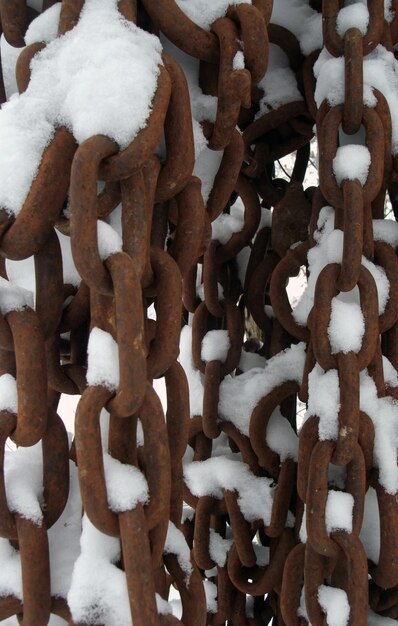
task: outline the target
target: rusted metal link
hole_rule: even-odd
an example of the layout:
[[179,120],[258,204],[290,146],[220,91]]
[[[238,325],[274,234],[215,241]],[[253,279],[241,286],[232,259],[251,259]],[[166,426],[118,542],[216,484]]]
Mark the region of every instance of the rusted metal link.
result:
[[59,216],[68,191],[70,176],[70,169],[77,145],[73,136],[66,128],[57,128],[51,143],[44,151],[38,174],[32,184],[27,197],[15,221],[11,221],[0,240],[0,253],[8,259],[21,260],[37,253],[47,241],[56,220]]
[[[322,7],[323,27],[323,33],[325,44],[329,52],[335,56],[340,56],[344,54],[344,42],[337,33],[336,26],[336,19],[340,8],[338,0],[327,0]],[[366,34],[362,39],[362,44],[364,55],[369,54],[375,47],[382,38],[384,23],[384,14],[382,5],[376,0],[368,0],[367,4],[369,12],[369,23]]]
[[[78,145],[70,129],[55,128],[19,213],[0,208],[0,533],[22,563],[22,597],[0,584],[0,620],[16,615],[24,626],[45,626],[53,613],[76,626],[66,599],[51,596],[50,573],[54,576],[57,521],[73,502],[76,543],[80,516],[71,463],[76,461],[82,509],[97,530],[120,541],[120,559],[112,564],[123,583],[132,619],[137,626],[262,626],[266,623],[323,626],[331,619],[322,602],[320,586],[345,592],[349,607],[348,626],[365,626],[369,607],[381,618],[398,618],[398,510],[394,470],[385,469],[394,453],[394,423],[398,393],[393,367],[398,368],[398,265],[394,226],[383,225],[387,188],[396,213],[395,182],[398,171],[390,94],[373,87],[374,107],[362,98],[366,64],[380,65],[398,41],[398,0],[393,0],[387,22],[381,0],[368,0],[362,8],[370,14],[366,32],[357,21],[341,19],[346,8],[337,0],[309,0],[307,25],[295,6],[281,12],[270,0],[211,7],[213,22],[195,13],[200,3],[177,0],[119,0],[110,4],[132,40],[140,32],[159,39],[165,49],[146,123],[126,148],[99,134]],[[45,45],[53,47],[49,15],[32,28],[30,40],[44,39],[24,47],[25,32],[36,13],[25,0],[0,0],[1,29],[8,44],[23,48],[16,63],[17,103],[31,98],[30,82]],[[23,449],[40,446],[41,524],[30,519],[13,502],[13,459],[25,470]],[[148,488],[148,500],[124,511],[111,504],[105,454],[124,466],[135,468]],[[103,365],[86,354],[92,329],[104,330],[113,340],[120,383],[87,384],[87,369]],[[336,349],[329,324],[343,324],[335,309],[335,299],[359,303],[364,326],[358,351]],[[328,59],[309,39],[309,31],[344,70],[344,99],[335,107],[329,93],[321,104],[315,91]],[[370,155],[370,170],[361,182],[333,174],[340,146],[362,143]],[[324,390],[315,377],[338,377],[334,439],[324,439]],[[57,36],[66,35],[87,17],[85,0],[62,0]],[[328,498],[337,493],[352,506],[352,523],[337,531],[328,518]],[[75,437],[72,447],[58,409],[61,394],[81,395],[75,418]],[[307,323],[299,324],[291,279],[306,272],[301,308],[309,300]],[[204,340],[211,342],[214,329],[230,343],[225,355],[205,357]],[[181,597],[182,617],[157,612],[160,601],[169,601],[171,584]],[[314,158],[311,141],[315,119],[317,126],[319,188],[305,178]],[[362,523],[380,524],[380,551],[371,550]],[[264,502],[246,503],[250,477],[269,493]],[[103,251],[105,225],[114,230],[115,247]],[[7,92],[14,90],[8,56],[3,62]],[[241,229],[234,213],[236,200],[245,209]],[[95,626],[107,626],[98,596],[98,615]],[[340,237],[344,244],[340,264],[333,244]],[[164,382],[167,406],[164,413],[160,399]],[[4,81],[0,79],[0,101],[6,101]],[[43,0],[42,12],[54,6],[54,0]],[[224,222],[233,232],[228,240],[222,231]],[[378,291],[387,297],[381,312]],[[312,415],[296,402],[297,393]],[[295,152],[288,163],[276,161]],[[383,450],[383,436],[392,449]]]
[[[313,348],[316,359],[324,370],[337,367],[337,357],[331,353],[330,341],[327,332],[330,319],[332,298],[339,293],[336,283],[340,270],[339,264],[329,264],[322,271],[318,277],[314,303],[314,311],[311,324],[312,328]],[[365,323],[365,329],[361,348],[357,355],[359,372],[369,364],[375,352],[378,339],[378,328],[377,291],[375,282],[369,271],[361,264],[358,286],[360,294],[361,307]]]
[[[163,57],[166,69],[171,79],[171,94],[168,111],[164,122],[165,126],[166,161],[161,170],[158,179],[155,200],[157,202],[165,201],[174,196],[183,189],[190,179],[195,160],[191,110],[187,83],[184,73],[176,61],[169,55],[164,52]],[[183,152],[179,147],[178,136],[183,136],[185,144]]]

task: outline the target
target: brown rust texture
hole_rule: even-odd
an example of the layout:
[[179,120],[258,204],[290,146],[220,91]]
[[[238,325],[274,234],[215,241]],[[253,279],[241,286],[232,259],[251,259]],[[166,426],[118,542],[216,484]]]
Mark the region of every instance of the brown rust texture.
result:
[[[361,406],[360,380],[369,374],[381,399],[398,400],[398,386],[383,377],[383,356],[398,368],[398,262],[394,244],[373,240],[373,219],[382,219],[385,196],[398,179],[397,160],[391,158],[391,115],[385,95],[374,89],[376,107],[363,104],[364,58],[380,44],[392,52],[398,41],[398,20],[385,21],[382,0],[368,0],[369,23],[365,34],[352,27],[341,37],[336,28],[341,1],[308,2],[322,16],[324,45],[331,57],[342,57],[345,80],[345,102],[316,104],[313,68],[320,50],[304,55],[294,34],[272,20],[273,0],[234,3],[206,30],[191,20],[175,0],[118,0],[121,18],[164,38],[197,62],[199,86],[205,95],[214,97],[214,112],[199,122],[207,148],[221,157],[207,196],[195,165],[195,136],[188,84],[177,55],[165,51],[149,118],[130,145],[122,150],[106,136],[94,135],[78,146],[70,130],[59,126],[44,152],[37,176],[16,219],[0,211],[0,275],[7,280],[7,262],[35,258],[36,308],[0,309],[0,374],[15,376],[18,406],[0,407],[0,536],[19,552],[23,595],[0,595],[0,621],[16,614],[23,626],[46,626],[52,613],[77,626],[66,600],[53,594],[48,533],[64,511],[70,489],[69,460],[76,464],[83,511],[97,530],[120,541],[121,551],[117,566],[125,575],[131,616],[136,626],[304,626],[329,624],[318,590],[325,585],[345,592],[349,608],[347,626],[366,626],[369,608],[378,615],[398,620],[398,497],[385,489],[373,454],[376,428]],[[304,374],[277,379],[255,393],[244,432],[219,412],[222,382],[244,377],[244,359],[253,358],[272,374],[276,356],[301,341],[306,345]],[[224,486],[216,493],[198,493],[183,479],[186,459],[206,464],[220,456],[220,440],[226,457],[239,460],[252,480],[268,480],[273,497],[269,516],[247,516],[238,488]],[[8,504],[4,454],[10,439],[21,448],[41,443],[43,471],[42,521],[28,519]],[[324,207],[334,212],[334,228],[341,232],[342,258],[328,260],[319,272],[306,325],[296,320],[286,288],[290,279],[305,271],[319,239],[317,224]],[[111,414],[106,451],[120,463],[138,468],[148,482],[149,500],[123,511],[111,510],[108,497],[100,416],[104,408]],[[336,373],[339,394],[336,438],[321,435],[321,415],[309,414],[302,428],[296,414],[297,397],[306,404],[315,392],[308,380],[315,368]],[[336,296],[356,291],[364,323],[360,349],[346,352],[333,349],[329,328]],[[93,327],[109,333],[118,346],[119,388],[87,383],[87,344]],[[295,100],[262,111],[260,104],[272,45],[283,54],[301,95]],[[354,136],[361,129],[371,159],[366,180],[337,180],[332,166],[343,135]],[[1,29],[9,45],[22,48],[28,23],[37,15],[24,0],[0,0]],[[360,537],[366,497],[371,492],[377,498],[380,529],[380,556],[376,563],[367,555]],[[203,387],[202,409],[193,412],[186,372],[178,360],[181,329],[188,324],[192,329],[191,363]],[[121,249],[103,261],[99,250],[97,222],[115,214],[120,203]],[[327,529],[327,503],[331,488],[345,494],[352,502],[352,529]],[[297,458],[274,450],[267,433],[276,419],[287,421],[298,436]],[[61,393],[81,395],[76,414],[74,440],[71,446],[57,408]],[[81,279],[79,287],[63,283],[61,250],[55,231],[70,238],[74,262]],[[38,42],[24,48],[15,67],[19,93],[28,91],[33,57],[47,44]],[[58,34],[65,37],[77,24],[86,0],[61,0]],[[242,226],[226,240],[219,240],[211,229],[216,220],[231,218],[235,201],[242,207]],[[225,332],[229,342],[225,357],[204,358],[202,345],[210,331]],[[319,146],[319,186],[304,188],[314,124]],[[190,575],[166,540],[171,522],[180,533],[190,560]],[[382,268],[389,283],[389,300],[381,313],[371,262]],[[182,617],[158,612],[156,594],[166,601],[172,588],[182,603]],[[289,180],[276,175],[276,161],[294,152],[295,164]],[[154,379],[164,379],[168,407],[165,413],[154,387]],[[226,545],[224,562],[213,548],[215,536]],[[206,603],[205,588],[215,587],[216,604]],[[5,101],[4,83],[0,78],[1,101]],[[165,156],[157,149],[164,137]],[[55,3],[44,0],[43,12]],[[341,476],[336,487],[332,472]]]

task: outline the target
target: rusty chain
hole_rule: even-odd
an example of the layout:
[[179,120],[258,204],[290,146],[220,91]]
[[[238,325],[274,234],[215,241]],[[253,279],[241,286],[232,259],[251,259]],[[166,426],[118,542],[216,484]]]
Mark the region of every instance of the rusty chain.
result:
[[[44,0],[31,6],[24,0],[0,0],[3,64],[0,121],[17,101],[30,102],[35,73],[55,42],[68,41],[87,17],[106,5],[130,37],[149,36],[157,47],[156,83],[145,120],[128,142],[119,142],[111,132],[81,134],[59,112],[33,171],[17,212],[12,193],[0,197],[0,622],[14,616],[23,626],[44,626],[62,620],[70,626],[179,626],[262,626],[336,626],[391,625],[398,621],[398,404],[398,229],[386,213],[386,197],[396,209],[398,139],[396,133],[398,2],[317,0],[200,3],[193,0]],[[61,396],[80,396],[73,427],[60,414]],[[317,138],[319,187],[307,184],[313,134]],[[294,162],[288,179],[277,173],[278,163],[290,154]],[[15,170],[26,137],[6,154]],[[306,285],[298,303],[290,285],[298,275]],[[97,56],[88,72],[98,71],[105,57]],[[11,50],[22,49],[10,71]]]

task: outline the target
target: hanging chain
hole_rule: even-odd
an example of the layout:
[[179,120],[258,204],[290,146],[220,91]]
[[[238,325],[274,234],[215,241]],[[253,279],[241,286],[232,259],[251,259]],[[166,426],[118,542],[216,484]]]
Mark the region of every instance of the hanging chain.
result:
[[[398,171],[396,122],[398,21],[395,2],[368,2],[256,0],[238,3],[171,0],[44,0],[40,14],[23,0],[0,0],[3,65],[0,129],[9,161],[0,158],[0,621],[15,615],[23,626],[45,626],[55,614],[71,626],[155,625],[299,626],[393,624],[398,618],[398,351],[398,234],[394,219],[385,219],[387,192],[394,211]],[[17,155],[32,155],[34,125],[11,111],[24,103],[26,117],[37,94],[31,86],[59,43],[71,41],[91,14],[91,34],[100,29],[103,7],[139,49],[141,38],[153,53],[156,81],[145,118],[129,141],[118,141],[113,128],[125,114],[120,102],[108,131],[88,132],[64,114],[75,105],[72,81],[54,120],[44,119],[52,129],[36,150],[37,172],[26,173]],[[61,417],[62,396],[80,396],[71,436]],[[46,103],[57,97],[65,54],[57,59]],[[309,185],[314,132],[317,140],[319,186]],[[103,65],[102,40],[94,61],[86,67],[86,81]],[[89,93],[90,111],[94,119],[104,103]],[[135,81],[137,102],[143,93],[144,66]],[[277,173],[281,160],[291,154],[288,176]],[[12,49],[21,51],[10,72]],[[5,179],[17,172],[15,190]],[[85,61],[73,57],[72,73]],[[102,87],[115,84],[104,74]],[[138,108],[130,101],[131,119]],[[302,282],[298,295],[291,284]]]

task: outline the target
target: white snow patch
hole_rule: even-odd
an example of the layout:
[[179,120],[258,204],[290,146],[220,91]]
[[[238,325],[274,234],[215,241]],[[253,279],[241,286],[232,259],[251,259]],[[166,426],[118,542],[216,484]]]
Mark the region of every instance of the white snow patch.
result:
[[107,332],[94,326],[90,333],[88,345],[88,364],[86,377],[88,385],[92,386],[101,385],[112,391],[116,390],[119,385],[119,364],[118,345],[111,335]]
[[256,115],[256,119],[270,111],[280,108],[283,104],[304,100],[297,86],[297,82],[295,74],[290,66],[289,60],[287,56],[280,47],[274,44],[269,44],[269,60],[267,70],[263,78],[258,84],[258,87],[265,93],[259,102],[259,110]]
[[245,65],[244,56],[242,51],[238,50],[235,55],[233,59],[233,63],[232,66],[234,70],[240,70],[245,69]]
[[164,553],[169,554],[173,554],[177,556],[177,560],[182,570],[186,576],[185,580],[187,585],[189,584],[189,580],[192,573],[193,569],[190,557],[190,549],[182,532],[170,521],[169,522],[168,529],[164,549]]
[[9,100],[13,94],[18,93],[18,87],[17,87],[15,71],[17,60],[22,49],[11,46],[2,33],[0,41],[1,64],[3,75],[3,80],[7,99]]
[[237,491],[239,507],[247,521],[263,520],[265,525],[269,525],[271,518],[271,514],[274,490],[271,479],[254,476],[246,464],[223,457],[212,457],[207,460],[189,463],[184,466],[184,475],[185,481],[192,494],[198,497],[209,495],[219,499],[223,498],[223,490]]
[[122,240],[118,233],[108,224],[101,220],[97,220],[98,247],[101,260],[105,261],[108,257],[112,255],[122,251]]
[[[343,251],[343,232],[334,228],[334,211],[330,206],[325,206],[320,211],[317,228],[314,233],[316,245],[308,250],[308,278],[306,288],[292,312],[293,317],[298,324],[306,326],[308,316],[313,306],[316,286],[319,275],[325,266],[330,263],[341,263]],[[383,269],[362,256],[361,263],[372,275],[375,281],[378,295],[379,315],[383,313],[389,298],[389,282]],[[346,303],[355,303],[359,306],[359,291],[357,287],[348,292],[341,292],[336,298],[340,301]],[[358,335],[354,330],[350,337],[350,343],[358,342]],[[332,324],[332,337],[336,338]],[[344,332],[348,333],[347,326]],[[358,315],[354,317],[358,320]]]
[[42,13],[33,20],[29,26],[24,37],[26,45],[29,45],[36,42],[40,42],[49,43],[57,38],[59,20],[61,9],[61,2],[57,2],[51,7]]
[[218,533],[214,529],[210,528],[209,530],[210,534],[209,541],[209,553],[212,560],[220,567],[224,567],[226,563],[228,553],[232,545],[233,541],[230,539],[225,539]]
[[398,247],[398,224],[395,220],[389,219],[378,219],[373,221],[373,235],[375,241],[383,241],[395,248]]
[[69,237],[56,230],[56,233],[58,237],[61,248],[62,257],[63,273],[63,281],[65,284],[69,283],[76,287],[81,283],[81,278],[78,272],[74,263],[71,248],[71,241]]
[[204,146],[196,159],[193,171],[193,175],[199,177],[202,183],[201,187],[201,191],[204,202],[206,205],[213,187],[214,181],[222,160],[224,152],[223,150],[217,151],[212,150]]
[[338,13],[336,23],[336,29],[341,38],[344,38],[346,31],[354,27],[360,31],[362,36],[366,35],[369,22],[369,12],[367,7],[361,2],[356,2],[350,6],[342,7]]
[[354,503],[354,497],[349,493],[332,490],[329,490],[326,506],[326,510],[325,514],[327,531],[330,533],[336,530],[343,530],[349,533],[352,533],[352,514]]
[[242,230],[244,226],[244,216],[245,208],[240,196],[230,208],[230,213],[223,213],[216,218],[212,223],[212,240],[218,240],[221,244],[225,244],[230,239],[233,234]]
[[227,376],[220,385],[219,415],[221,419],[232,422],[243,434],[248,435],[250,415],[261,398],[275,388],[290,380],[301,384],[305,358],[305,343],[299,343],[279,353],[267,361],[266,368],[254,368],[236,377]]
[[321,585],[318,589],[318,597],[319,603],[322,609],[326,614],[326,619],[328,626],[345,626],[348,624],[350,612],[350,608],[347,595],[345,591],[339,588],[330,587],[325,585]]
[[363,186],[366,182],[370,165],[370,154],[369,149],[365,146],[353,144],[348,144],[338,148],[335,158],[333,160],[333,170],[338,184],[341,184],[343,180],[353,180],[357,179]]
[[0,537],[0,560],[2,565],[0,569],[0,598],[13,595],[22,601],[23,597],[22,592],[22,576],[21,567],[20,552],[14,549],[8,540]]
[[135,467],[121,462],[105,452],[103,456],[107,493],[108,503],[113,512],[117,513],[134,509],[138,502],[145,504],[148,502],[149,498],[147,481],[141,471]]
[[18,402],[16,380],[12,375],[6,373],[0,376],[0,411],[6,410],[11,412],[17,414],[18,410]]
[[83,529],[80,541],[81,551],[73,570],[71,585],[67,599],[74,621],[90,624],[102,623],[108,626],[118,626],[122,623],[126,626],[132,626],[130,607],[125,573],[114,564],[120,559],[120,543],[119,539],[105,535],[96,529],[85,515],[83,519]]
[[326,372],[316,363],[308,378],[309,388],[308,415],[315,415],[319,416],[319,436],[320,440],[337,439],[338,431],[338,415],[340,408],[340,395],[339,382],[337,370],[331,369]]
[[27,307],[33,308],[34,302],[33,294],[28,290],[11,283],[7,280],[1,277],[0,278],[0,311],[3,316],[6,316],[10,311],[21,310]]
[[202,341],[201,357],[203,361],[208,362],[217,360],[223,363],[225,362],[231,345],[229,335],[227,330],[214,330],[207,332]]
[[308,55],[316,49],[321,49],[323,45],[322,30],[322,16],[316,11],[309,6],[309,4],[300,0],[291,0],[287,4],[285,0],[274,0],[272,13],[270,22],[285,27],[294,34],[299,41],[301,49],[304,55]]
[[365,325],[363,316],[360,305],[354,302],[344,302],[335,297],[332,300],[332,309],[330,323],[328,329],[328,335],[330,342],[332,354],[353,352],[358,353],[362,345],[362,340],[365,330]]
[[398,467],[396,463],[398,447],[398,402],[390,396],[387,396],[378,398],[376,386],[373,380],[365,370],[360,373],[360,409],[369,415],[373,422],[375,428],[374,455],[374,466],[379,468],[379,482],[389,494],[396,494],[398,490]]
[[4,470],[7,499],[8,506],[11,512],[18,513],[23,517],[30,520],[40,526],[43,520],[41,505],[43,501],[43,471],[42,448],[41,443],[29,447],[19,447],[15,450],[5,450]]
[[84,5],[78,25],[64,36],[51,41],[42,51],[36,54],[31,63],[31,79],[27,90],[21,95],[15,94],[2,107],[0,114],[0,142],[3,148],[0,158],[0,205],[11,214],[18,214],[27,196],[31,184],[37,173],[44,149],[51,141],[56,126],[65,126],[70,129],[79,143],[94,135],[103,134],[116,141],[122,149],[128,146],[139,131],[146,126],[157,84],[161,59],[161,46],[158,38],[121,19],[117,7],[116,0],[88,0]]
[[224,16],[229,6],[239,4],[251,4],[251,0],[176,0],[176,3],[185,14],[188,17],[196,24],[205,30],[209,30],[213,22],[219,18]]
[[208,613],[215,614],[217,613],[218,606],[217,601],[217,586],[212,582],[208,580],[204,580],[203,585],[204,583],[204,590],[205,592],[207,609]]
[[288,458],[290,458],[297,462],[298,454],[298,438],[288,420],[283,416],[278,408],[273,411],[273,412],[268,422],[266,434],[267,443],[271,450],[272,450],[279,455],[282,462]]
[[[365,106],[374,107],[376,103],[376,98],[372,88],[379,90],[386,98],[391,115],[392,125],[392,155],[398,154],[398,111],[395,105],[395,96],[398,86],[398,64],[393,54],[379,44],[372,52],[364,57],[363,70],[363,98]],[[344,80],[344,57],[334,57],[324,48],[314,66],[314,73],[317,80],[315,92],[315,99],[318,109],[325,98],[332,107],[343,103],[345,95]]]

